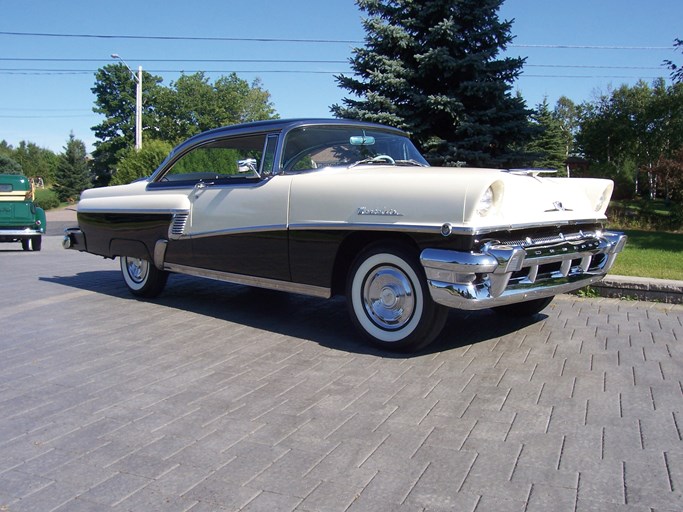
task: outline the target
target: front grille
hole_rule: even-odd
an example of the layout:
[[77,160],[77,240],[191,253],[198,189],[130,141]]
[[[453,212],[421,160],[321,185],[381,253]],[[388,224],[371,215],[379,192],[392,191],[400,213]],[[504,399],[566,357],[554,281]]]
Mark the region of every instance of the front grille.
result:
[[519,239],[503,241],[500,241],[498,245],[502,245],[512,247],[518,247],[525,248],[539,245],[543,245],[559,243],[566,241],[572,241],[581,240],[590,237],[594,237],[596,233],[590,232],[585,232],[582,231],[574,233],[566,234],[561,233],[556,235],[541,237],[528,237],[524,239]]

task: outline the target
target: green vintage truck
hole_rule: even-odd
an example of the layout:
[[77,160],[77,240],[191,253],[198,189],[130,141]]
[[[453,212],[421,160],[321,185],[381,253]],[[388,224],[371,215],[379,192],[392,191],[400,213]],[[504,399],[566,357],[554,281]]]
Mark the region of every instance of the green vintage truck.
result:
[[17,175],[0,174],[0,242],[21,242],[23,250],[40,251],[42,243],[42,236],[45,232],[46,224],[46,218],[44,210],[34,204],[34,189],[32,183],[26,176]]

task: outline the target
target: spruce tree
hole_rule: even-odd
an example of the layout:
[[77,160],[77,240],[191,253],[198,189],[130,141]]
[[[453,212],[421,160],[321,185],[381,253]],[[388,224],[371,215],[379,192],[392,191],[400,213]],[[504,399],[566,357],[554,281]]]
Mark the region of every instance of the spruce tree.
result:
[[559,175],[566,176],[566,138],[563,132],[561,123],[553,114],[550,109],[546,98],[542,103],[537,106],[536,111],[532,117],[539,129],[539,133],[528,146],[528,151],[533,154],[534,159],[533,164],[534,167],[557,170]]
[[0,154],[0,174],[4,174],[19,175],[23,173],[22,166],[16,161],[8,156]]
[[90,172],[87,164],[85,144],[79,140],[71,133],[63,154],[59,156],[59,160],[55,174],[55,183],[53,187],[57,194],[60,201],[77,201],[81,192],[91,186]]
[[333,105],[331,110],[336,116],[384,123],[408,130],[433,164],[454,165],[461,162],[474,166],[498,166],[519,163],[521,155],[514,149],[523,147],[531,133],[527,117],[530,113],[521,97],[511,94],[512,84],[521,72],[525,58],[498,57],[511,41],[511,21],[500,21],[497,13],[504,0],[357,0],[357,5],[369,15],[363,22],[366,34],[364,47],[354,49],[350,63],[355,76],[336,76],[338,84],[352,93],[355,98],[345,98],[342,105]]

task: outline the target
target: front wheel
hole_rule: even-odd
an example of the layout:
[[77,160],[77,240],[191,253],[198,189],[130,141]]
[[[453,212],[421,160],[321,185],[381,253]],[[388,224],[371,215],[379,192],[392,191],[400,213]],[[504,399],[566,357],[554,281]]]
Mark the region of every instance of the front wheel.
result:
[[352,265],[347,278],[346,293],[347,302],[353,325],[373,344],[384,349],[407,351],[417,350],[429,344],[441,332],[447,317],[448,310],[434,302],[429,293],[424,272],[415,256],[405,248],[397,245],[378,245],[367,249],[358,256]]
[[127,286],[133,295],[149,298],[155,297],[160,294],[166,284],[168,276],[167,272],[159,270],[147,260],[131,257],[122,256],[120,259],[120,264],[123,277]]

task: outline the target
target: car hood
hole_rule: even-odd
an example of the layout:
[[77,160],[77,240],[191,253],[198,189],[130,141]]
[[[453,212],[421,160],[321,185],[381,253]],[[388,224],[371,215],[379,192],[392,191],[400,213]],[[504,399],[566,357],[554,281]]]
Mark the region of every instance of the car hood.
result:
[[[610,180],[574,178],[546,178],[533,171],[523,172],[510,172],[491,169],[428,167],[362,166],[349,169],[325,169],[295,176],[292,181],[290,209],[290,225],[342,223],[397,224],[415,226],[440,226],[447,223],[453,226],[476,230],[497,228],[510,229],[524,225],[555,224],[605,220],[605,212],[613,186]],[[493,204],[485,216],[477,212],[481,199],[490,187],[493,192]]]

